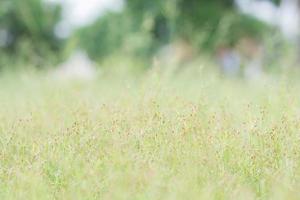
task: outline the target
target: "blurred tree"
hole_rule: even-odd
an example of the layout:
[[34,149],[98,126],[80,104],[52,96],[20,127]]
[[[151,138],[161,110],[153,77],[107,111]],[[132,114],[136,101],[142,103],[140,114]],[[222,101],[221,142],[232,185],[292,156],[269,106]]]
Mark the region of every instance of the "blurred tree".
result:
[[86,28],[81,29],[78,33],[78,38],[81,38],[81,44],[89,53],[93,57],[99,59],[104,56],[109,55],[117,51],[135,52],[135,55],[144,55],[145,57],[154,52],[157,48],[174,40],[179,39],[183,39],[187,41],[198,49],[213,50],[220,45],[234,45],[241,37],[250,36],[259,39],[263,37],[264,33],[269,28],[265,24],[249,16],[242,15],[236,8],[233,0],[167,0],[163,1],[159,0],[127,0],[124,10],[120,13],[109,14],[101,18],[94,24]]
[[[179,37],[183,37],[187,40],[192,40],[190,42],[208,50],[212,50],[220,45],[234,45],[241,37],[250,36],[257,39],[262,38],[268,27],[267,25],[252,17],[240,13],[235,6],[234,0],[212,0],[208,1],[202,0],[178,0],[178,17],[176,20],[176,33]],[[198,43],[195,43],[195,39],[198,35],[199,39]],[[203,38],[200,38],[199,33],[204,33],[200,36]]]
[[277,5],[279,5],[280,4],[282,0],[270,0]]
[[58,5],[50,4],[45,5],[42,0],[0,0],[0,30],[5,37],[0,38],[1,42],[1,49],[5,51],[8,55],[17,55],[23,59],[23,61],[38,64],[44,64],[49,61],[50,61],[49,56],[51,57],[51,62],[55,56],[51,56],[55,54],[58,55],[62,45],[61,41],[58,40],[54,32],[55,27],[61,16],[61,10]]

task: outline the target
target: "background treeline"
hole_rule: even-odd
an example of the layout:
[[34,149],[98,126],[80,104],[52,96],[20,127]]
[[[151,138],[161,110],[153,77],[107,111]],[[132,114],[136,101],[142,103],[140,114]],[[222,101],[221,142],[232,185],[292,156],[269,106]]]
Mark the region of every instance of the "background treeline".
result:
[[0,0],[0,18],[1,44],[0,53],[1,65],[7,61],[11,62],[32,63],[39,66],[42,66],[48,63],[56,63],[61,56],[60,52],[64,46],[64,42],[58,39],[54,33],[55,27],[61,18],[61,8],[59,5],[47,4],[40,0]]
[[121,12],[113,13],[108,13],[90,25],[76,30],[68,39],[59,39],[55,34],[55,27],[62,18],[60,5],[46,3],[41,0],[1,0],[0,5],[0,54],[1,64],[10,61],[33,64],[37,66],[52,66],[64,59],[70,50],[79,48],[84,49],[93,60],[100,62],[108,56],[119,54],[128,55],[147,60],[162,46],[178,39],[184,40],[192,45],[195,49],[210,53],[215,51],[218,46],[233,46],[242,37],[250,36],[258,40],[263,40],[266,35],[270,34],[273,30],[270,26],[249,16],[241,14],[236,7],[233,0],[151,0],[127,0],[124,8]]

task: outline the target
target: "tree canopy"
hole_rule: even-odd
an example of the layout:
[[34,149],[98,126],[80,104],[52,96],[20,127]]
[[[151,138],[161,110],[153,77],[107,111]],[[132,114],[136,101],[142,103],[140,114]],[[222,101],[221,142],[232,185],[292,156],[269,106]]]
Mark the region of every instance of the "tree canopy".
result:
[[45,57],[50,55],[51,53],[60,51],[62,44],[55,35],[54,31],[57,24],[61,17],[61,10],[60,6],[52,4],[46,5],[40,0],[2,0],[0,3],[0,31],[8,37],[2,45],[2,50],[9,54],[22,54],[21,57],[22,57],[30,62],[42,62],[46,61]]
[[144,55],[151,54],[157,47],[179,38],[187,40],[197,48],[210,51],[215,49],[219,45],[234,45],[239,38],[247,35],[259,39],[270,29],[267,25],[249,16],[241,14],[237,9],[233,0],[167,0],[163,1],[159,0],[127,0],[124,10],[120,13],[110,13],[100,19],[90,26],[82,29],[78,33],[82,39],[81,44],[89,53],[93,58],[98,59],[102,57],[121,50],[133,52],[138,55],[142,54]]
[[[71,38],[78,42],[81,48],[85,49],[92,58],[96,60],[100,60],[109,55],[120,52],[137,56],[143,58],[150,57],[160,47],[177,39],[183,39],[190,43],[197,49],[208,51],[212,51],[220,45],[230,46],[235,44],[240,38],[249,35],[257,39],[261,39],[271,29],[267,25],[249,16],[241,14],[237,9],[233,0],[150,0],[127,0],[124,8],[121,12],[113,13],[108,13],[100,18],[95,23],[77,30]],[[59,5],[51,4],[46,5],[44,1],[40,0],[2,0],[0,3],[0,50],[6,54],[12,55],[21,54],[22,57],[30,62],[35,62],[39,63],[56,60],[64,46],[64,42],[58,39],[54,33],[55,28],[61,17],[61,8]],[[1,36],[3,41],[3,35],[6,35],[6,41],[1,43]],[[272,0],[278,4],[280,0]],[[52,59],[44,59],[49,57],[49,54]],[[51,55],[55,55],[53,59]]]

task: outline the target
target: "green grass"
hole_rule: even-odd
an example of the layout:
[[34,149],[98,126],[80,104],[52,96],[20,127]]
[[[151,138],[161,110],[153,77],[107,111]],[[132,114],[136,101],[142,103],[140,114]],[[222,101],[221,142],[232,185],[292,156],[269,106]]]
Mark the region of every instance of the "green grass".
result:
[[261,83],[222,79],[212,75],[208,76],[193,70],[172,76],[155,70],[139,77],[104,74],[96,80],[89,82],[59,82],[38,73],[6,75],[0,77],[0,199],[126,199],[130,200],[143,199],[300,199],[300,87],[284,80],[269,80]]

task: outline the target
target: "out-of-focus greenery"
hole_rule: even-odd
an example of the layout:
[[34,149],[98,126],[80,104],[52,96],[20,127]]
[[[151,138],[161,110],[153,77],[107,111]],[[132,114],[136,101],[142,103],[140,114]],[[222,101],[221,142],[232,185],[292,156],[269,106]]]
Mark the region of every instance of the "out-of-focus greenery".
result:
[[283,1],[281,0],[270,0],[273,2],[278,5]]
[[80,30],[77,34],[80,39],[81,46],[87,50],[92,58],[99,60],[108,55],[116,53],[133,53],[138,56],[148,56],[156,50],[160,46],[179,38],[186,40],[197,49],[203,49],[211,51],[221,45],[232,46],[242,37],[250,36],[260,41],[270,29],[267,25],[249,16],[244,15],[239,12],[234,5],[234,1],[230,0],[214,0],[210,1],[198,0],[170,0],[164,1],[156,0],[152,1],[144,0],[128,0],[124,10],[120,13],[110,13],[100,19],[93,24]]
[[[124,8],[121,12],[115,13],[108,13],[100,18],[90,25],[79,29],[69,38],[69,45],[65,48],[65,41],[57,39],[54,32],[56,26],[61,19],[61,6],[53,4],[47,4],[42,0],[1,0],[0,5],[0,65],[9,62],[19,62],[22,66],[27,63],[43,66],[55,63],[62,57],[62,50],[72,51],[77,45],[87,51],[90,57],[100,63],[105,58],[120,54],[127,56],[133,56],[145,62],[155,54],[159,48],[178,39],[182,39],[190,44],[194,49],[212,53],[216,49],[221,46],[233,46],[238,42],[240,38],[250,36],[255,39],[262,41],[265,35],[271,31],[269,26],[249,16],[244,15],[239,12],[234,4],[234,0],[212,0],[208,1],[204,0],[127,0]],[[4,43],[1,43],[1,34],[7,37]],[[276,4],[280,1],[274,1]]]
[[63,41],[58,40],[54,32],[55,27],[61,17],[61,10],[60,6],[52,4],[46,4],[39,0],[0,0],[0,30],[2,33],[3,37],[6,37],[0,49],[3,58],[1,60],[8,56],[10,61],[19,61],[23,63],[33,63],[40,66],[57,61],[59,55],[63,45]]

